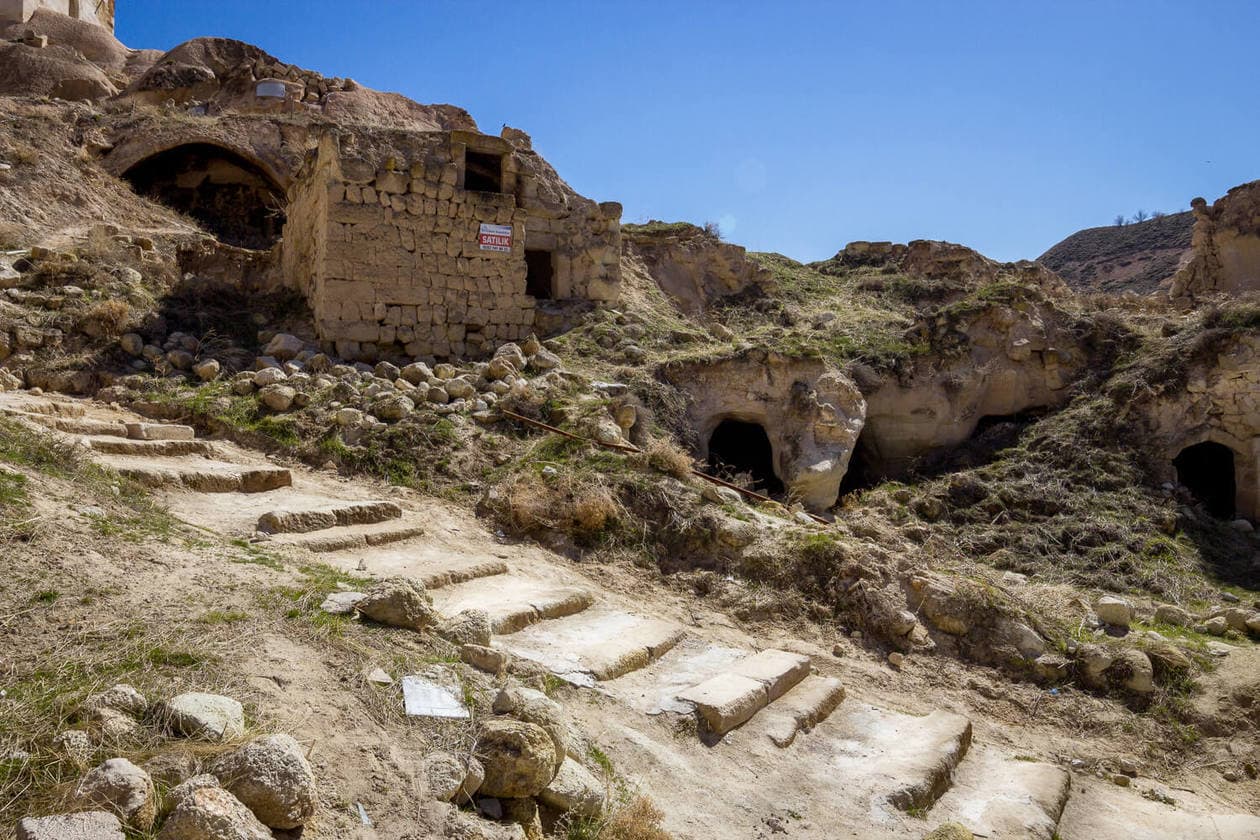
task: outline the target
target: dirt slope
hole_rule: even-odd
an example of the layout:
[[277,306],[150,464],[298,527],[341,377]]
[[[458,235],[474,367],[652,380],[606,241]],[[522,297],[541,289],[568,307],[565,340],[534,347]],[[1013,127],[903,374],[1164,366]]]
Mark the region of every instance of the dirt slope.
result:
[[1064,278],[1074,290],[1119,293],[1127,291],[1149,294],[1166,287],[1184,255],[1190,250],[1192,214],[1188,211],[1133,224],[1085,229],[1071,235],[1045,252],[1036,260]]

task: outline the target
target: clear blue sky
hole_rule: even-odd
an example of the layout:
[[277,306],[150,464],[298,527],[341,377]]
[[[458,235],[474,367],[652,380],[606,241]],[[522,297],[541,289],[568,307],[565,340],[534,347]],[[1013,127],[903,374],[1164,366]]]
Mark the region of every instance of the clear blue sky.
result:
[[622,201],[627,222],[654,218],[721,222],[729,240],[805,260],[826,258],[850,240],[934,238],[962,242],[1000,259],[1032,258],[1076,228],[1108,224],[1120,212],[1185,209],[1196,194],[1212,200],[1234,185],[1260,177],[1260,65],[1257,61],[1260,3],[1205,0],[922,2],[659,2],[655,0],[495,2],[416,0],[118,0],[118,35],[128,46],[166,49],[198,35],[219,35],[253,42],[287,62],[430,102],[449,102],[469,109],[484,132],[497,133],[503,123],[523,128],[571,186],[594,199]]

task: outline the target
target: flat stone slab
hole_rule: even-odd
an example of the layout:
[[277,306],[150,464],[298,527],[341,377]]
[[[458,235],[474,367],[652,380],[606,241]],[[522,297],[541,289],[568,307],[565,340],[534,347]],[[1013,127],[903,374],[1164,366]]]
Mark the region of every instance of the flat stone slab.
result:
[[128,437],[135,440],[157,441],[161,440],[174,441],[178,440],[189,441],[195,439],[195,431],[191,426],[172,424],[137,422],[129,422],[125,424]]
[[987,750],[979,754],[973,753],[956,771],[950,789],[938,801],[931,811],[933,823],[953,820],[982,837],[1017,837],[1029,840],[1051,840],[1054,836],[1071,789],[1071,776],[1065,769],[1052,764],[1014,759],[995,750]]
[[164,457],[194,455],[212,456],[215,452],[212,442],[197,440],[134,440],[126,438],[108,437],[93,437],[86,442],[92,450],[106,454]]
[[715,645],[696,638],[685,638],[672,649],[644,668],[600,684],[599,689],[640,712],[651,715],[666,713],[689,715],[694,712],[693,704],[678,699],[678,695],[710,678],[726,671],[736,662],[748,655],[747,650]]
[[277,534],[274,542],[302,547],[317,553],[326,553],[358,549],[414,539],[425,534],[425,528],[419,524],[394,520],[387,522],[347,526],[311,533]]
[[1186,840],[1190,838],[1209,838],[1213,840],[1252,840],[1260,836],[1260,816],[1214,811],[1211,806],[1191,793],[1180,791],[1171,792],[1176,804],[1171,805],[1143,798],[1143,790],[1159,786],[1139,777],[1131,788],[1122,788],[1103,781],[1078,775],[1074,779],[1077,785],[1065,808],[1057,831],[1061,840]]
[[775,701],[811,673],[811,664],[808,656],[772,649],[768,649],[759,652],[735,664],[732,673],[762,682],[766,687],[769,701]]
[[810,730],[828,718],[843,701],[846,695],[845,687],[838,678],[811,674],[780,698],[774,701],[756,717],[750,726],[766,735],[778,747],[787,748],[793,743],[799,734]]
[[806,739],[801,739],[793,748],[794,753],[799,750],[802,758],[830,768],[836,779],[843,783],[847,797],[865,800],[873,821],[898,819],[895,811],[929,807],[948,789],[952,772],[966,755],[971,743],[971,722],[962,716],[938,710],[926,716],[918,717],[875,708],[867,704],[846,703]]
[[329,553],[324,562],[347,571],[354,571],[380,577],[404,576],[422,581],[429,590],[447,587],[479,578],[505,574],[510,567],[503,559],[476,554],[464,555],[453,553],[442,546],[425,542],[376,546],[368,550],[366,545]]
[[402,685],[405,713],[410,716],[461,719],[470,718],[470,713],[461,700],[450,689],[422,677],[409,675],[402,678]]
[[453,616],[465,610],[476,609],[486,611],[490,618],[493,632],[497,634],[511,634],[539,621],[571,615],[587,609],[595,601],[589,591],[576,587],[559,586],[531,579],[507,575],[500,575],[489,578],[482,578],[433,591],[434,607],[445,616]]
[[160,708],[160,715],[175,733],[186,736],[214,740],[231,740],[244,734],[244,717],[242,705],[234,699],[220,695],[197,692],[191,692],[178,695],[167,700]]
[[16,828],[16,840],[125,840],[121,823],[115,815],[101,811],[89,811],[72,814],[58,815],[36,818],[25,818],[19,821]]
[[45,427],[68,434],[91,436],[103,436],[127,438],[126,426],[121,422],[114,422],[83,418],[61,417],[10,410],[5,410],[6,414],[18,417]]
[[610,680],[646,666],[672,648],[682,637],[684,630],[676,624],[610,609],[591,609],[574,615],[533,625],[496,641],[495,645],[517,656],[542,664],[554,674],[574,684],[592,686],[596,681]]
[[180,460],[172,458],[168,464],[134,456],[103,455],[99,462],[148,487],[176,487],[204,493],[226,493],[235,492],[254,493],[263,492],[291,485],[292,477],[288,469],[266,466],[257,467],[191,457]]
[[366,597],[366,593],[337,591],[329,594],[321,604],[320,609],[327,613],[335,615],[346,615],[353,614],[356,605]]
[[722,735],[744,723],[769,703],[766,685],[762,681],[730,672],[713,677],[698,685],[681,692],[677,698],[692,704],[711,732],[717,735]]
[[258,519],[258,530],[273,534],[286,533],[306,533],[339,527],[374,524],[402,518],[402,509],[398,504],[390,501],[364,501],[306,509],[279,509],[266,512]]

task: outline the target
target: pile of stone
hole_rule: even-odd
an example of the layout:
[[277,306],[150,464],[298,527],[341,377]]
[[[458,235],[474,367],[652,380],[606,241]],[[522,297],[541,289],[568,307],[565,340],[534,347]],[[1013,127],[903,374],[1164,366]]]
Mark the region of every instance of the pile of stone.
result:
[[[289,735],[275,734],[254,739],[202,762],[204,772],[197,774],[195,760],[174,771],[158,757],[141,767],[124,757],[111,757],[88,771],[74,788],[69,803],[77,813],[24,818],[15,829],[19,840],[62,840],[73,837],[122,840],[124,829],[151,833],[159,823],[158,840],[271,840],[274,830],[300,830],[316,811],[317,795],[313,772],[299,743]],[[232,698],[204,693],[185,693],[151,706],[132,686],[117,685],[86,700],[79,717],[99,723],[103,746],[125,733],[136,734],[141,718],[177,736],[216,741],[235,740],[245,735],[242,705]],[[71,730],[60,735],[55,744],[80,765],[96,751],[87,732]],[[158,802],[152,772],[174,787],[163,803]]]

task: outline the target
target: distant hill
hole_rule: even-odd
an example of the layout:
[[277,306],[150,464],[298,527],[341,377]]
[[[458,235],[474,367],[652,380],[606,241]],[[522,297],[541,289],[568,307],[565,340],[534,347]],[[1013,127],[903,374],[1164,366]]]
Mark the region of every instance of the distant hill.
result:
[[1071,235],[1044,253],[1037,261],[1058,274],[1075,290],[1116,293],[1130,290],[1142,294],[1150,294],[1166,286],[1186,252],[1190,249],[1193,214],[1187,211],[1139,223],[1086,229]]

